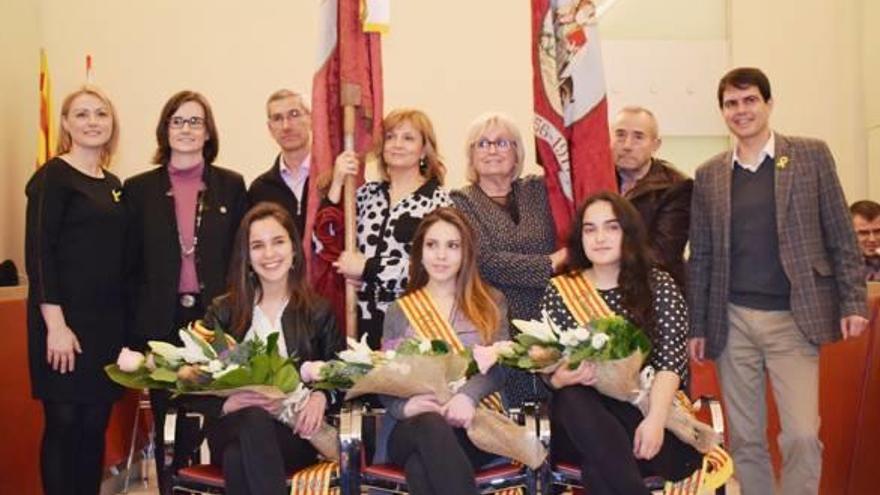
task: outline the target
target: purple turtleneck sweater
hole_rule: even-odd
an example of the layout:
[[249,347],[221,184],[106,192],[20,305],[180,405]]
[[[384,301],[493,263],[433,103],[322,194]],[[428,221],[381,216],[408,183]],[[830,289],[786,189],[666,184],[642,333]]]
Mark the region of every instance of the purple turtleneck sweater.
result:
[[198,194],[204,187],[202,176],[204,168],[204,162],[188,169],[176,169],[172,163],[168,167],[171,188],[174,200],[176,221],[181,247],[181,264],[178,288],[178,293],[196,293],[200,292],[195,260],[196,256],[195,250],[198,249],[196,237],[196,225]]

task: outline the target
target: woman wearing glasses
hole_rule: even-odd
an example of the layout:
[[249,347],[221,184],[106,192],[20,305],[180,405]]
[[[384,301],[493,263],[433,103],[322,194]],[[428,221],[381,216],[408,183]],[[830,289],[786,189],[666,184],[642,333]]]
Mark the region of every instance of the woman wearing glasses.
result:
[[[535,176],[521,177],[525,152],[521,135],[515,124],[507,117],[498,113],[488,113],[478,117],[471,125],[466,139],[467,179],[472,184],[450,194],[456,206],[463,212],[479,235],[479,270],[486,281],[503,293],[509,304],[510,317],[517,319],[535,319],[539,317],[539,308],[544,289],[552,275],[559,272],[566,260],[566,248],[555,250],[555,231],[542,178]],[[509,405],[518,406],[525,400],[547,397],[545,388],[532,374],[511,371],[504,394]]]
[[[433,127],[428,117],[422,111],[411,109],[400,109],[390,112],[383,122],[383,137],[377,145],[379,170],[383,180],[364,184],[358,189],[356,195],[357,227],[357,252],[342,252],[334,266],[349,282],[361,284],[358,299],[358,335],[367,334],[370,346],[375,349],[380,345],[386,308],[406,290],[412,239],[422,218],[439,207],[452,205],[448,195],[442,185],[446,169],[439,156]],[[341,213],[338,206],[341,200],[343,183],[346,175],[356,175],[358,168],[358,159],[354,152],[344,152],[336,158],[332,183],[327,193],[327,203],[316,220],[316,231],[323,232],[334,230],[339,234],[333,240],[341,244]],[[338,225],[336,229],[327,228],[330,223]]]
[[[131,290],[129,294],[133,320],[131,330],[135,342],[143,347],[148,340],[161,340],[179,344],[178,329],[193,320],[200,318],[212,299],[224,291],[234,235],[246,208],[245,186],[241,174],[212,165],[219,151],[218,133],[210,106],[203,95],[191,91],[182,91],[170,97],[162,110],[156,130],[157,148],[153,160],[158,167],[128,179],[125,184],[129,225],[128,248]],[[164,418],[168,405],[168,394],[161,391],[151,391],[157,447],[164,446]],[[162,494],[169,489],[169,473],[164,472],[164,455],[155,455]],[[179,449],[175,449],[175,465],[179,465]]]

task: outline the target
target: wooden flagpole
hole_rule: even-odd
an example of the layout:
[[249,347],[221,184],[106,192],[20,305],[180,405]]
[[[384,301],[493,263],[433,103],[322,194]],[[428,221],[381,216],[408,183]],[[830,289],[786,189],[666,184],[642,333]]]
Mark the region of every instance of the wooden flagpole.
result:
[[[353,84],[347,84],[343,83],[341,89],[341,103],[343,107],[343,134],[344,151],[355,151],[355,109],[360,103],[360,86]],[[356,252],[356,211],[355,198],[356,178],[348,174],[345,178],[343,193],[344,229],[344,251]],[[357,338],[357,296],[355,286],[346,281],[345,290],[345,312],[347,337]]]

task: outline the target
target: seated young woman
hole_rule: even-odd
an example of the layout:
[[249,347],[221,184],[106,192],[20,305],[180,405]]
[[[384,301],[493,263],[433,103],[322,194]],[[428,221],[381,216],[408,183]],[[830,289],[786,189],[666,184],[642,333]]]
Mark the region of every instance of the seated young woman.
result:
[[[296,356],[300,365],[308,361],[332,359],[345,345],[329,303],[312,294],[307,283],[302,245],[291,216],[280,206],[269,203],[259,203],[244,216],[236,236],[230,275],[229,292],[215,299],[205,315],[206,325],[212,328],[218,325],[239,341],[260,337],[264,342],[271,333],[280,331],[279,349],[283,356]],[[316,432],[323,422],[325,412],[333,399],[332,395],[317,391],[311,393],[295,424],[287,425],[274,418],[282,405],[254,393],[243,392],[227,398],[222,406],[222,415],[207,428],[213,463],[222,465],[227,494],[283,494],[290,491],[285,486],[287,474],[313,464],[316,460],[316,451],[306,438]]]
[[646,417],[634,405],[604,396],[591,386],[596,382],[595,365],[585,362],[573,371],[562,365],[547,380],[553,390],[551,401],[552,440],[551,454],[555,460],[574,462],[581,467],[582,481],[592,494],[649,494],[643,483],[643,476],[661,476],[672,481],[690,475],[699,465],[701,457],[697,451],[671,434],[665,434],[664,427],[675,394],[687,373],[686,341],[688,334],[688,319],[685,301],[671,276],[652,265],[644,226],[637,211],[627,200],[614,193],[603,192],[589,197],[577,212],[568,244],[571,272],[553,278],[547,288],[541,306],[557,327],[570,328],[583,324],[576,315],[584,313],[576,306],[591,298],[642,328],[652,341],[652,351],[646,363],[656,371],[650,395],[650,411]]
[[[414,238],[409,274],[409,284],[406,293],[389,307],[383,327],[383,349],[394,349],[404,338],[417,337],[447,341],[452,349],[459,350],[508,338],[507,306],[503,296],[482,281],[477,271],[474,233],[464,217],[455,209],[443,207],[428,214],[420,224]],[[495,455],[481,451],[472,444],[465,433],[478,407],[500,408],[499,392],[505,376],[500,367],[494,367],[487,375],[475,374],[446,403],[431,393],[402,400],[382,395],[381,399],[388,411],[382,430],[388,434],[378,442],[377,461],[387,460],[404,468],[410,493],[414,495],[450,493],[477,494],[474,470],[496,459]]]

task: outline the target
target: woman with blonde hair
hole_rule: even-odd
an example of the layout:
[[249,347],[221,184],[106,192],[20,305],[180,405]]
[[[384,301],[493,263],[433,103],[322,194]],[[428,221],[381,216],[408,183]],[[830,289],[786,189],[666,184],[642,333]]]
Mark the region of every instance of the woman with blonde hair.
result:
[[[480,249],[478,263],[481,274],[487,281],[503,293],[509,302],[511,318],[530,320],[539,318],[539,307],[544,288],[553,274],[560,272],[566,260],[566,248],[555,249],[555,231],[543,178],[538,176],[521,177],[525,153],[522,137],[515,123],[505,115],[498,113],[486,113],[475,119],[468,130],[465,149],[469,185],[450,194],[455,206],[462,211],[478,234]],[[533,375],[523,372],[512,371],[505,392],[508,404],[519,405],[524,401],[547,397],[545,388]]]
[[41,470],[43,489],[46,494],[97,494],[100,489],[104,448],[104,435],[113,402],[119,398],[121,390],[108,379],[102,368],[115,360],[124,340],[123,257],[126,224],[119,179],[107,170],[117,144],[119,129],[113,104],[103,92],[92,86],[84,86],[66,97],[62,103],[59,139],[56,155],[37,170],[27,184],[26,263],[29,280],[28,319],[30,373],[33,397],[42,401],[45,421],[41,449]]
[[[503,296],[483,282],[477,269],[477,249],[474,232],[462,214],[453,208],[442,207],[427,215],[421,223],[414,238],[409,273],[409,285],[404,295],[390,306],[384,324],[382,348],[393,349],[404,339],[413,337],[445,341],[453,351],[460,352],[477,344],[486,345],[508,338],[507,306]],[[419,395],[406,399],[381,396],[388,412],[382,430],[386,437],[377,450],[377,461],[383,462],[385,457],[404,468],[409,490],[413,495],[434,493],[477,494],[474,470],[494,460],[497,456],[477,449],[464,432],[473,419],[477,406],[501,410],[498,394],[505,376],[501,367],[493,367],[488,374],[475,374],[448,400],[443,401],[433,394]]]
[[[383,135],[376,148],[381,181],[367,182],[358,189],[356,195],[357,227],[357,252],[343,251],[334,265],[349,282],[359,284],[358,303],[358,325],[359,335],[367,334],[370,347],[378,348],[386,309],[406,289],[409,258],[413,237],[421,219],[438,207],[452,205],[447,193],[442,187],[446,168],[440,158],[433,126],[425,113],[414,109],[398,109],[389,113],[383,121]],[[327,199],[316,223],[333,222],[339,226],[337,239],[341,246],[342,238],[340,202],[345,175],[357,175],[358,159],[355,152],[342,152],[336,159],[332,182],[328,190]],[[315,227],[320,231],[328,231],[326,224]]]

